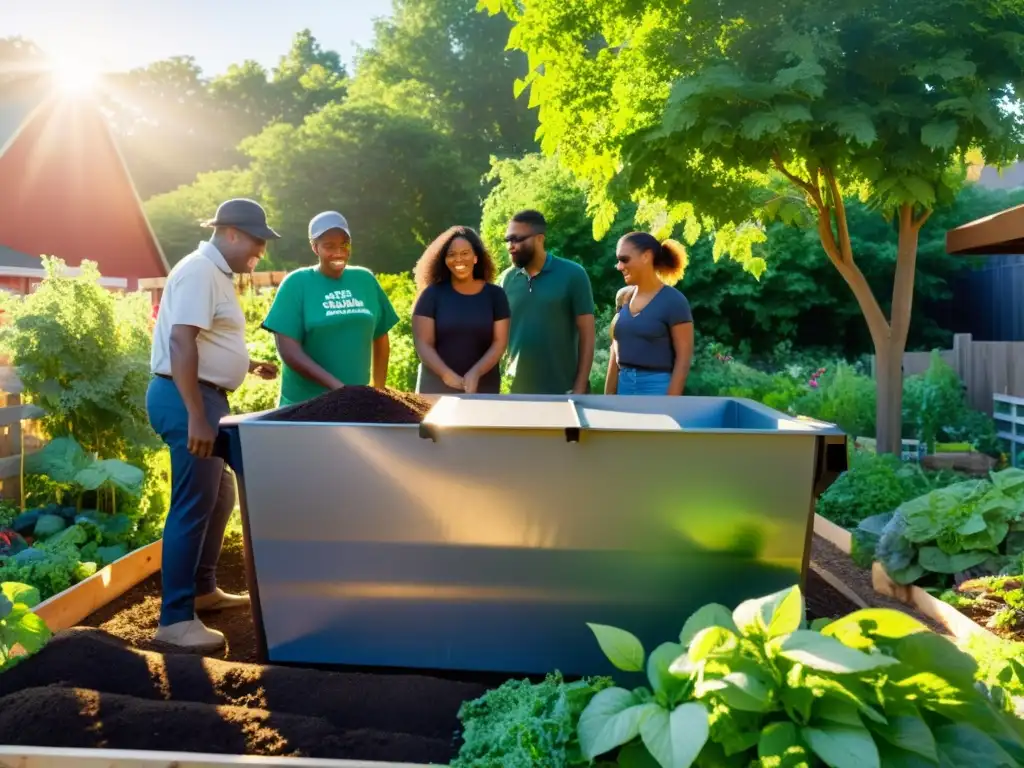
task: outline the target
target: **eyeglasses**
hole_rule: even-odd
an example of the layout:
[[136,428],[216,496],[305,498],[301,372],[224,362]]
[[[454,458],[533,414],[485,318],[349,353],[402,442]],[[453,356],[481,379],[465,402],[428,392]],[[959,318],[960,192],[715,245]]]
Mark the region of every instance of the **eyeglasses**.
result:
[[519,236],[520,235],[507,235],[504,239],[505,244],[518,244],[522,243],[536,235],[536,233],[531,233],[531,234]]

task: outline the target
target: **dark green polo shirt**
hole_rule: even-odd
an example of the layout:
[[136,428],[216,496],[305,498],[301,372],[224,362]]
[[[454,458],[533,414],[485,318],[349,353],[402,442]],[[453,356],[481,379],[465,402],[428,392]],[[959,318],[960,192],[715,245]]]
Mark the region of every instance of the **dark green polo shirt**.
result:
[[579,336],[575,319],[581,315],[594,314],[595,309],[591,283],[583,267],[572,261],[548,254],[544,267],[532,280],[526,272],[513,266],[502,274],[500,282],[508,297],[511,313],[507,371],[512,378],[511,392],[517,394],[563,394],[572,389],[577,371]]

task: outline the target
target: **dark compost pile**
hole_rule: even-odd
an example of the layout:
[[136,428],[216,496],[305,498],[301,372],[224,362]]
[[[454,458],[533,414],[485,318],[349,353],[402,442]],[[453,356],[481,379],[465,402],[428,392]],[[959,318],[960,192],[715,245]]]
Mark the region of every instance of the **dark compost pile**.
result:
[[418,395],[390,389],[378,389],[368,386],[346,386],[342,389],[330,391],[307,401],[279,409],[266,417],[275,421],[343,423],[419,424],[432,406],[432,402]]

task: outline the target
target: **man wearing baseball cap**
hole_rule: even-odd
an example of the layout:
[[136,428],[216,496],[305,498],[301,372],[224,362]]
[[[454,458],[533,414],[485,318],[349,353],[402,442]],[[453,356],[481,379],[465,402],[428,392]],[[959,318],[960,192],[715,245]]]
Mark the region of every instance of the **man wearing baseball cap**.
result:
[[268,224],[263,207],[249,199],[233,199],[220,204],[214,217],[203,225],[213,227],[212,236],[174,266],[168,277],[154,327],[151,360],[152,379],[147,392],[147,410],[152,427],[169,447],[171,456],[171,499],[163,536],[162,574],[163,600],[156,642],[196,650],[213,650],[224,644],[224,634],[206,627],[195,613],[249,605],[247,596],[225,594],[216,584],[216,570],[226,525],[235,504],[235,483],[223,460],[211,455],[220,420],[229,413],[228,394],[242,384],[248,372],[269,379],[277,375],[276,366],[256,363],[249,358],[245,338],[245,318],[234,288],[233,274],[252,272],[265,252],[267,240],[280,237]]
[[346,218],[336,211],[324,211],[310,220],[308,236],[318,264],[291,272],[279,287],[262,327],[274,334],[278,351],[284,364],[280,401],[282,406],[304,401],[345,385],[364,385],[385,386],[390,350],[388,332],[398,321],[397,313],[370,269],[350,264],[351,232]]

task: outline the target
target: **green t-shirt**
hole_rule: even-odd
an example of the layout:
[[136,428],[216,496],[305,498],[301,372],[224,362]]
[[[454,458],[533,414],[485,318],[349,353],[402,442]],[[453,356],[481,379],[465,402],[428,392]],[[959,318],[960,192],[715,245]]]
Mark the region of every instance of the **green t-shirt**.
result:
[[512,266],[501,275],[500,282],[508,297],[511,313],[507,370],[512,379],[511,392],[517,394],[564,394],[573,388],[579,357],[579,337],[576,321],[578,316],[593,314],[595,309],[591,283],[583,267],[572,261],[548,254],[544,267],[532,280],[525,271]]
[[[303,268],[290,273],[280,285],[263,325],[266,330],[296,339],[314,361],[346,385],[368,385],[371,377],[372,342],[387,333],[398,321],[398,317],[386,294],[369,269],[348,265],[338,280],[325,276],[315,267]],[[325,387],[306,378],[285,364],[283,368],[280,406],[302,402],[326,392]]]

